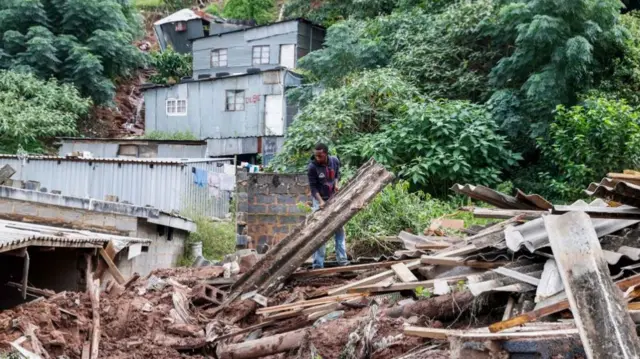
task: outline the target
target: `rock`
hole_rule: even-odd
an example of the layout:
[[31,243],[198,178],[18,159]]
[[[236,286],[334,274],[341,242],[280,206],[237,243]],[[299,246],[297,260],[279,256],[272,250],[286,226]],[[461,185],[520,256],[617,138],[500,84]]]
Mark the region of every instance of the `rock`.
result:
[[240,257],[238,261],[239,267],[239,272],[241,273],[245,273],[255,266],[259,260],[259,255],[255,252],[252,251]]

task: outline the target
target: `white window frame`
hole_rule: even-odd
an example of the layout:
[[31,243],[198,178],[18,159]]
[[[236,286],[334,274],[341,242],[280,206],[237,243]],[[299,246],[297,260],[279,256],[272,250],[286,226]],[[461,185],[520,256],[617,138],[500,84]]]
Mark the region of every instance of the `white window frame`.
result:
[[[211,51],[211,56],[210,60],[211,68],[222,67],[227,67],[228,65],[228,49],[226,48],[221,48],[219,49],[215,49]],[[216,56],[217,66],[215,65],[214,64],[214,56]],[[224,61],[223,62],[222,57],[224,57]]]
[[[244,111],[246,106],[245,105],[245,94],[246,94],[245,90],[225,90],[225,111],[228,112]],[[230,103],[228,99],[233,98],[233,103]]]
[[187,99],[182,99],[170,98],[166,100],[165,107],[166,112],[167,116],[187,116]]
[[[270,62],[270,45],[257,45],[252,47],[252,64],[255,65],[260,65],[269,64]],[[256,56],[256,50],[258,50],[258,55],[260,56]]]

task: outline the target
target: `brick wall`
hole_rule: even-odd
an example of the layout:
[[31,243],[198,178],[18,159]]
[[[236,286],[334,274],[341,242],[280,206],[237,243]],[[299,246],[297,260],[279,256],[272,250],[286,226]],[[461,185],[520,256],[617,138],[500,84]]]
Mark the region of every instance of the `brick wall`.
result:
[[283,239],[292,229],[304,220],[306,214],[297,204],[311,202],[307,176],[303,175],[260,173],[253,173],[239,172],[237,176],[238,200],[238,231],[251,237],[252,241],[248,246],[255,248],[260,245],[267,244],[272,245]]

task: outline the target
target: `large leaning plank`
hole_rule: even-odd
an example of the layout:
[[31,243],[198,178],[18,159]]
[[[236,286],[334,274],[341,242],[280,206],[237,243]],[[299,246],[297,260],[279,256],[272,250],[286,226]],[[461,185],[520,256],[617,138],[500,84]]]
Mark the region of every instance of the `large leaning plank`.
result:
[[583,212],[571,212],[561,216],[545,216],[544,221],[555,259],[558,265],[570,306],[574,316],[587,357],[592,358],[640,358],[640,340],[636,334],[635,325],[627,312],[627,306],[620,292],[609,276],[608,264],[605,259],[595,230],[588,215]]
[[312,213],[286,237],[266,253],[264,257],[234,284],[226,302],[220,308],[224,307],[241,296],[242,293],[257,290],[260,294],[268,296],[275,292],[304,262],[308,258],[330,238],[336,230],[345,224],[380,192],[393,179],[393,175],[371,159],[357,171],[356,175],[335,197],[328,201],[324,209]]

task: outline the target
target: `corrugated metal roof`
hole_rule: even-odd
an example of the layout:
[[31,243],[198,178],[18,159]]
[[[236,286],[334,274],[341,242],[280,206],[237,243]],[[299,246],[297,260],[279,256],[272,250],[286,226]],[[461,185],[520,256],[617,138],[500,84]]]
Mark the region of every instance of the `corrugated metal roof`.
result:
[[192,159],[142,158],[87,158],[65,157],[56,156],[34,155],[30,155],[22,157],[10,154],[0,154],[0,159],[8,159],[30,161],[34,160],[51,161],[58,161],[104,163],[128,163],[145,164],[182,165],[180,166],[196,163],[210,163],[217,162],[232,161],[234,158],[204,158]]
[[182,9],[170,15],[155,22],[154,25],[161,25],[169,23],[192,20],[197,19],[203,18],[190,9]]
[[605,178],[599,183],[592,183],[585,192],[586,194],[607,200],[608,201],[613,201],[640,208],[640,186],[619,180],[607,178]]
[[[515,252],[525,248],[532,253],[542,248],[551,246],[550,245],[546,229],[542,217],[517,226],[510,226],[505,229],[505,234],[506,244],[509,249]],[[599,237],[610,234],[640,222],[636,220],[604,219],[598,219],[592,218],[592,222]],[[582,207],[585,206],[606,206],[606,203],[597,200],[589,204],[583,201],[575,202],[572,206]]]
[[136,137],[132,138],[95,138],[73,137],[57,137],[56,139],[63,141],[74,141],[85,142],[98,143],[105,142],[109,143],[132,142],[140,142],[157,143],[159,144],[164,143],[169,144],[198,145],[206,145],[206,140],[166,140],[148,139]]
[[450,189],[457,193],[463,194],[471,198],[485,202],[502,209],[513,209],[532,210],[541,209],[545,210],[551,208],[550,203],[538,195],[526,195],[520,191],[520,192],[517,198],[494,190],[490,188],[481,185],[477,186],[468,184],[464,185],[456,184]]
[[[492,271],[488,271],[482,274],[468,276],[468,288],[474,296],[489,292],[498,291],[523,292],[535,290],[535,286],[525,283],[523,283],[519,280]],[[539,279],[543,272],[543,263],[533,263],[529,261],[519,261],[504,266],[504,268],[510,269],[529,276]]]
[[105,234],[88,231],[73,230],[64,228],[53,227],[5,220],[0,220],[0,252],[4,252],[29,246],[70,247],[86,248],[101,247],[110,241],[117,242],[116,247],[121,248],[125,247],[131,244],[148,244],[152,241],[146,239]]

